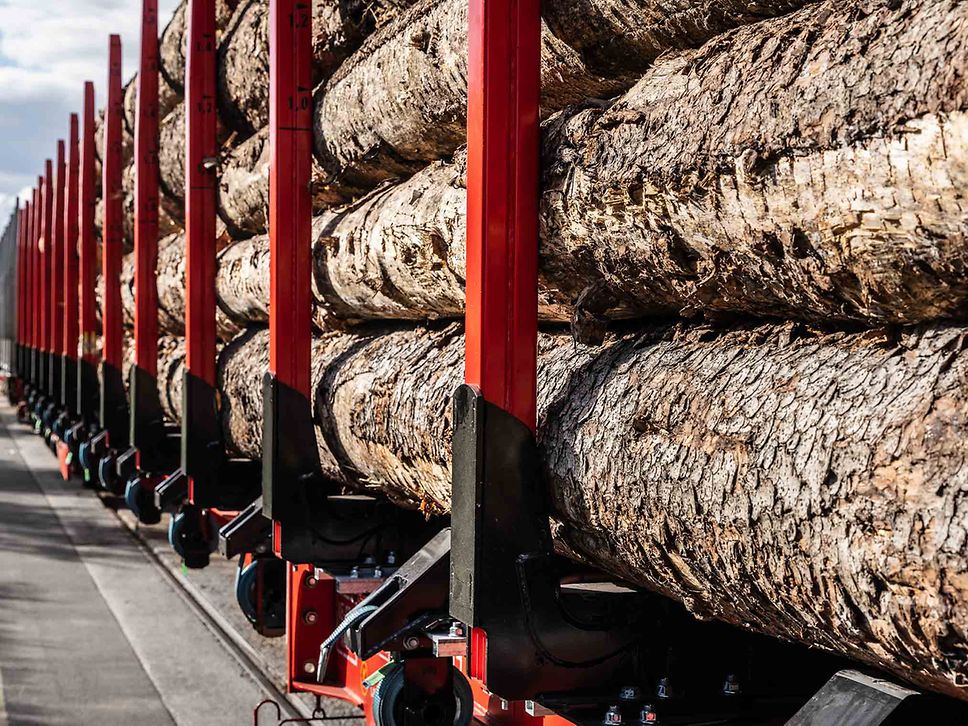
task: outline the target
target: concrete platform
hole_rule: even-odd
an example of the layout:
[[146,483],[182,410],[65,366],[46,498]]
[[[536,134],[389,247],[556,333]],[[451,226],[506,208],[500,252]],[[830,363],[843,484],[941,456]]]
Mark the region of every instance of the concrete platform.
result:
[[158,565],[100,501],[75,483],[63,483],[45,443],[16,422],[9,407],[0,409],[0,726],[80,724],[207,724],[251,724],[253,707],[265,697],[279,697],[198,613],[188,598],[160,573]]

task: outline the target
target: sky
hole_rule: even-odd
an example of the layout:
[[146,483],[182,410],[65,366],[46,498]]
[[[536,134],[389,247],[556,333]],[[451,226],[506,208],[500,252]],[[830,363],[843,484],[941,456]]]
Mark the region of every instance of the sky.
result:
[[[140,37],[141,0],[0,0],[0,228],[4,227],[18,195],[25,196],[42,172],[45,159],[54,157],[57,139],[66,138],[70,112],[81,112],[84,80],[94,80],[98,109],[103,105],[107,71],[108,36],[118,32],[122,38],[125,81],[136,71]],[[163,29],[177,5],[177,0],[158,0],[160,25]]]

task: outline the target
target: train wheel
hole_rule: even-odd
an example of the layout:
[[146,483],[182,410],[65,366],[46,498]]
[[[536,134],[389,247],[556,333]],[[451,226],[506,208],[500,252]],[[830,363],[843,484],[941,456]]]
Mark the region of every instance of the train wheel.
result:
[[[429,726],[452,726],[445,722],[450,712],[450,704],[441,703],[438,695],[428,697],[420,704],[418,713],[410,714],[411,718],[405,718],[403,696],[405,681],[404,667],[402,663],[397,663],[390,666],[389,671],[379,683],[373,697],[373,712],[377,726],[400,726],[405,723],[420,723]],[[469,683],[462,673],[452,666],[453,672],[453,695],[456,707],[452,722],[453,726],[468,726],[472,723],[473,707],[473,696]]]
[[177,513],[172,515],[169,521],[168,536],[169,542],[174,550],[183,560],[188,569],[201,569],[209,565],[210,559],[210,554],[216,550],[217,540],[212,535],[216,532],[209,522],[207,517],[200,508],[192,506],[185,506]]
[[243,613],[257,632],[265,637],[280,637],[285,634],[287,585],[286,580],[286,563],[276,558],[261,558],[253,560],[247,564],[241,558],[236,580],[236,594],[238,603]]
[[161,520],[161,513],[154,503],[153,489],[146,486],[140,476],[134,476],[127,483],[124,494],[125,503],[141,523],[148,525],[158,524]]

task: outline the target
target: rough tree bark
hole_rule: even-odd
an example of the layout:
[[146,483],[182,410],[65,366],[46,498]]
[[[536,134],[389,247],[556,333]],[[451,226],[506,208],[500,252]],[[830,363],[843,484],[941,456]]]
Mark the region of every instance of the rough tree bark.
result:
[[[159,251],[156,269],[156,283],[159,307],[159,333],[170,336],[185,335],[185,235],[177,232],[159,241]],[[135,298],[134,273],[134,254],[127,254],[122,261],[121,285],[124,324],[128,327],[133,327]],[[247,321],[243,318],[241,326],[225,313],[220,305],[216,310],[216,332],[220,339],[228,340],[237,335]],[[230,290],[246,284],[244,280],[223,280],[219,288]],[[255,318],[259,321],[268,319],[267,315],[263,319]]]
[[163,119],[159,127],[159,179],[160,205],[170,217],[178,221],[183,227],[184,219],[185,189],[185,114],[184,103],[180,103]]
[[[315,102],[315,146],[318,159],[328,174],[327,180],[338,184],[349,193],[372,187],[384,180],[413,173],[428,161],[448,156],[464,141],[466,120],[466,42],[467,8],[464,0],[423,0],[371,36],[357,52],[341,65],[328,83],[317,88]],[[543,102],[545,110],[554,110],[595,97],[612,95],[622,87],[622,83],[589,75],[577,53],[546,31],[542,34]]]
[[[609,123],[583,112],[557,126],[546,142],[546,190],[542,199],[542,258],[539,312],[543,320],[562,321],[672,314],[717,316],[731,314],[876,323],[963,319],[968,311],[968,253],[964,244],[968,217],[968,115],[958,112],[908,121],[899,132],[827,150],[802,152],[749,171],[737,165],[700,197],[667,196],[653,188],[653,202],[610,204],[617,195],[637,192],[603,177],[597,155],[582,156],[574,150],[601,137]],[[380,189],[344,209],[324,212],[314,220],[314,292],[317,322],[322,328],[369,319],[427,319],[459,317],[463,313],[465,198],[463,158],[452,164],[436,163],[401,184]],[[268,239],[263,235],[231,248],[235,267],[219,273],[219,297],[228,315],[241,325],[265,320],[268,298]],[[645,162],[612,156],[594,147],[615,170]],[[588,184],[588,170],[595,172],[594,184]]]
[[[228,26],[219,54],[219,98],[220,110],[227,124],[245,134],[251,134],[268,124],[269,78],[268,21],[268,0],[244,0],[238,7]],[[412,4],[415,0],[313,0],[313,34],[315,83],[325,81],[348,56],[361,44],[364,38],[401,8]]]
[[[575,346],[567,336],[542,336],[540,343],[539,430],[545,477],[564,544],[609,572],[682,601],[695,613],[841,653],[893,672],[930,689],[968,699],[968,583],[965,579],[968,452],[963,444],[968,424],[968,329],[957,326],[823,333],[799,324],[720,330],[710,327],[674,327],[612,339],[602,348]],[[380,491],[433,512],[448,509],[450,399],[463,374],[463,340],[457,325],[435,330],[377,328],[355,334],[332,334],[314,341],[315,418],[324,474],[337,481]],[[247,331],[223,350],[220,377],[225,435],[235,453],[256,458],[261,454],[261,378],[267,367],[267,332]]]
[[[249,138],[234,148],[226,149],[220,163],[218,204],[220,217],[233,238],[239,239],[268,232],[269,177],[270,151],[268,127],[264,127]],[[314,158],[313,165],[313,205],[316,212],[338,205],[344,196],[332,189],[323,180],[323,171]]]
[[543,17],[554,34],[580,53],[587,66],[595,72],[605,75],[617,76],[644,72],[654,59],[668,50],[697,47],[717,35],[735,27],[793,11],[814,0],[674,0],[550,0],[542,4]]
[[[316,94],[316,152],[330,179],[348,188],[370,188],[384,179],[409,175],[429,161],[448,157],[464,141],[466,108],[466,3],[459,0],[424,0],[371,37]],[[554,0],[542,4],[550,29],[543,32],[543,71],[542,110],[546,114],[589,99],[610,97],[630,87],[649,64],[663,52],[676,48],[696,46],[731,27],[792,10],[812,0],[677,0],[671,4],[649,0]]]
[[[857,3],[824,3],[778,19],[739,29],[697,50],[662,59],[629,93],[608,110],[592,109],[559,115],[546,124],[541,214],[543,286],[550,300],[570,305],[592,289],[591,314],[598,316],[738,313],[800,318],[903,322],[964,317],[968,298],[968,201],[968,117],[962,76],[968,65],[968,5],[951,1],[867,2],[870,14],[859,14]],[[316,253],[316,282],[322,298],[338,317],[447,317],[461,314],[464,232],[463,162],[459,156],[453,165],[435,164],[396,187],[386,187],[326,219]]]

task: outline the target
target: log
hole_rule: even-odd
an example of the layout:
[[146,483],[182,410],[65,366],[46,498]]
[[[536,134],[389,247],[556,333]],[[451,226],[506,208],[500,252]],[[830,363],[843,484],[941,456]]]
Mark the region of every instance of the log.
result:
[[[268,0],[249,0],[240,4],[230,22],[223,42],[219,50],[219,106],[226,124],[248,136],[268,124],[269,88]],[[314,83],[325,81],[374,29],[402,8],[412,4],[415,0],[313,0]]]
[[579,52],[586,65],[594,72],[610,76],[621,76],[633,72],[641,75],[654,60],[666,51],[700,46],[708,40],[732,28],[794,11],[813,0],[657,0],[552,0],[542,4],[543,17],[552,33]]
[[[172,17],[161,36],[159,51],[159,72],[161,77],[176,93],[179,98],[184,97],[185,67],[188,34],[187,0],[181,0]],[[241,0],[216,0],[216,29],[219,42],[223,38],[223,34]]]
[[[269,178],[270,151],[268,127],[264,127],[234,148],[226,148],[220,161],[218,202],[220,218],[233,238],[240,239],[268,232]],[[314,159],[312,169],[313,207],[317,214],[340,204],[345,195],[342,191],[326,183],[324,170]]]
[[[876,330],[858,333],[817,331],[799,323],[724,330],[708,326],[678,326],[615,337],[602,348],[575,346],[566,335],[540,337],[539,430],[544,474],[563,544],[608,572],[681,601],[694,613],[832,651],[883,669],[929,689],[967,699],[968,584],[964,581],[966,540],[961,493],[968,487],[968,451],[963,444],[968,420],[968,327],[948,326]],[[315,415],[323,472],[338,483],[377,490],[433,512],[448,509],[450,399],[463,374],[461,331],[454,325],[435,329],[373,329],[355,334],[333,334],[314,340]],[[234,453],[258,458],[261,445],[261,379],[267,367],[268,335],[252,329],[224,348],[220,365],[224,433]]]
[[[368,189],[387,179],[412,174],[429,161],[447,157],[464,142],[466,121],[466,55],[467,3],[462,0],[423,0],[372,35],[354,55],[344,62],[326,85],[318,87],[315,95],[314,131],[316,154],[331,183],[338,183],[348,193]],[[542,103],[545,111],[556,110],[590,98],[611,96],[626,85],[615,79],[598,78],[589,73],[576,52],[545,30],[542,35]]]
[[[466,3],[461,0],[424,0],[371,37],[317,93],[315,112],[316,152],[331,181],[347,187],[371,188],[381,181],[414,173],[426,162],[448,157],[464,142],[466,121]],[[671,49],[697,46],[729,28],[794,10],[812,0],[677,0],[671,3],[649,0],[553,0],[543,3],[543,14],[548,24],[543,33],[542,112],[546,114],[594,98],[609,98],[629,88],[656,57]]]
[[[159,250],[156,268],[156,284],[159,308],[159,332],[168,336],[183,336],[185,332],[185,233],[179,232],[159,240]],[[123,320],[126,327],[133,328],[135,303],[134,268],[134,253],[123,257],[121,279]],[[246,317],[240,317],[241,324],[234,321],[217,300],[219,305],[216,310],[216,332],[220,339],[229,340],[238,334],[248,321]],[[229,277],[230,266],[226,266],[226,270],[220,273],[219,290],[245,289],[246,280]],[[215,241],[220,255],[224,253],[224,237]],[[268,321],[267,304],[265,316],[252,318],[257,321]]]
[[[740,167],[704,199],[658,199],[656,209],[595,205],[593,200],[611,198],[583,184],[585,172],[600,168],[592,156],[576,164],[575,138],[594,139],[606,125],[583,112],[558,129],[580,129],[564,143],[548,134],[546,188],[542,201],[542,256],[539,314],[544,321],[573,321],[580,338],[594,342],[602,333],[598,320],[676,314],[714,318],[730,314],[882,324],[965,318],[968,299],[965,244],[966,204],[961,191],[968,185],[968,116],[961,111],[909,121],[901,132],[819,152],[805,152],[747,173]],[[465,199],[463,155],[454,164],[436,163],[401,184],[382,188],[346,208],[325,212],[314,219],[314,291],[316,324],[322,329],[373,319],[448,319],[463,315]],[[228,316],[239,325],[267,321],[269,280],[268,239],[264,234],[231,247],[223,254],[218,283],[218,300]],[[590,336],[581,323],[591,319]]]
[[[181,0],[161,35],[159,47],[159,74],[167,86],[173,89],[179,97],[184,97],[185,69],[185,63],[187,43],[187,0]],[[223,3],[219,3],[216,7],[221,7]]]
[[185,114],[184,103],[179,103],[162,121],[159,126],[159,181],[160,205],[169,216],[183,224],[184,220],[185,190],[185,159],[186,155],[185,136]]
[[702,48],[659,61],[628,94],[608,110],[588,110],[553,122],[546,135],[542,211],[544,272],[561,284],[593,274],[618,300],[632,303],[643,312],[746,313],[804,318],[902,322],[966,315],[966,183],[968,91],[961,81],[968,64],[968,6],[953,0],[879,0],[875,2],[824,2],[776,20],[739,28]]
[[[739,29],[701,49],[663,59],[613,107],[559,114],[545,125],[541,222],[542,286],[549,304],[570,305],[584,297],[573,317],[762,315],[822,320],[908,323],[936,319],[963,319],[968,311],[968,246],[964,245],[968,212],[963,192],[968,184],[968,119],[962,73],[968,70],[968,7],[953,1],[904,0],[895,9],[886,1],[858,20],[854,4],[823,3],[782,18]],[[464,162],[460,154],[452,165],[434,164],[398,186],[384,188],[325,219],[316,250],[316,284],[322,304],[340,318],[456,317],[462,313],[464,198]],[[864,53],[843,42],[843,28],[850,24],[853,37],[864,38]],[[895,75],[897,54],[905,54],[904,83]]]

